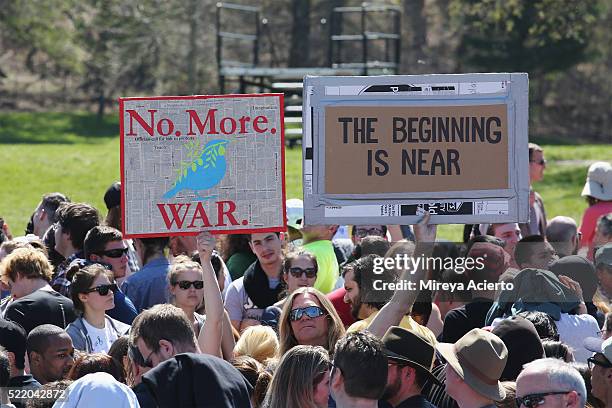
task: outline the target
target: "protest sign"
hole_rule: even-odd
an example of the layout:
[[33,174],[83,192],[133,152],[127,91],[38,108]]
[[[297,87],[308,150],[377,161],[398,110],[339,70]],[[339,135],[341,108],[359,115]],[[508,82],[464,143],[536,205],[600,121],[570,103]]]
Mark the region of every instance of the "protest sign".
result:
[[307,77],[305,81],[304,122],[304,214],[306,224],[412,224],[426,211],[432,213],[432,223],[526,222],[528,217],[528,195],[527,74],[472,74],[464,75],[392,76],[370,77]]
[[283,96],[279,94],[133,98],[120,98],[120,113],[123,232],[128,237],[147,237],[177,235],[194,235],[203,230],[227,233],[249,233],[285,230],[284,136],[283,119]]

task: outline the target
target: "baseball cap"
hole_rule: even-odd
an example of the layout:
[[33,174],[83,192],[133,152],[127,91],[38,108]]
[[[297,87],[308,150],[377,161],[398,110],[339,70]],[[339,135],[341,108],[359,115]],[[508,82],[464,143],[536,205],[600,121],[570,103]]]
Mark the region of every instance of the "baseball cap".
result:
[[608,243],[597,250],[595,254],[595,265],[597,266],[601,264],[606,264],[604,265],[612,266],[612,243]]
[[110,186],[107,190],[104,196],[104,201],[108,210],[121,204],[121,183],[117,181]]
[[588,350],[596,353],[600,353],[604,355],[608,361],[612,362],[612,337],[605,340],[600,338],[590,337],[584,340],[584,347]]

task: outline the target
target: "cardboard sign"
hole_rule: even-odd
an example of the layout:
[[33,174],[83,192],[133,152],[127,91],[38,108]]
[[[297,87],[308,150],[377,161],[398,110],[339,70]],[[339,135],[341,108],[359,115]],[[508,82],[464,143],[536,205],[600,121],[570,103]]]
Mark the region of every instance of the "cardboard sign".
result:
[[425,211],[433,214],[432,223],[472,223],[525,222],[528,218],[528,139],[527,135],[528,85],[526,74],[464,74],[458,75],[387,76],[373,77],[306,77],[305,82],[303,154],[304,158],[304,216],[306,224],[414,224]]
[[325,166],[326,170],[325,191],[330,194],[400,193],[406,191],[407,185],[412,192],[448,191],[459,191],[483,189],[505,189],[509,187],[507,171],[482,173],[485,167],[507,169],[508,157],[508,139],[506,109],[502,104],[452,107],[339,107],[329,106],[325,108]]
[[123,233],[128,237],[147,237],[177,235],[194,235],[203,230],[227,233],[247,233],[285,230],[284,138],[283,115],[283,96],[279,94],[133,98],[120,98]]

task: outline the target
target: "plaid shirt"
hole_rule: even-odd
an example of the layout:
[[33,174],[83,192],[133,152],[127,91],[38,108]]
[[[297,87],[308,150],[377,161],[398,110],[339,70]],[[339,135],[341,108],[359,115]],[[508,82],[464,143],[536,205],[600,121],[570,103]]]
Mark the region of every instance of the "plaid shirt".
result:
[[71,263],[77,259],[84,259],[84,256],[82,252],[78,252],[73,254],[58,266],[55,274],[51,281],[51,285],[54,290],[67,297],[70,298],[71,294],[70,287],[71,289],[71,281],[66,278],[66,274],[69,267]]

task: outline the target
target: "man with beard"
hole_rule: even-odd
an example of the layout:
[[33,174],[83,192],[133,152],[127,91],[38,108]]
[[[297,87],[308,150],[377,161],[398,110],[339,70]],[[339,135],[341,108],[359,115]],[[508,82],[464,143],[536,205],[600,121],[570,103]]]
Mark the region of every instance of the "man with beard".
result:
[[[382,307],[388,302],[393,294],[393,290],[376,290],[375,280],[385,283],[395,282],[398,278],[395,269],[383,268],[382,273],[374,273],[374,264],[382,264],[380,256],[372,254],[364,257],[348,265],[343,272],[344,282],[346,293],[344,301],[351,305],[351,313],[357,321],[348,328],[346,332],[352,332],[366,330],[368,326]],[[399,326],[417,333],[428,339],[432,344],[436,344],[435,335],[427,328],[417,323],[408,313],[402,319]]]
[[383,350],[388,358],[388,378],[387,385],[382,399],[395,408],[436,408],[421,393],[424,383],[428,380],[441,384],[430,371],[434,361],[435,349],[433,344],[426,338],[415,332],[392,325],[382,338]]

